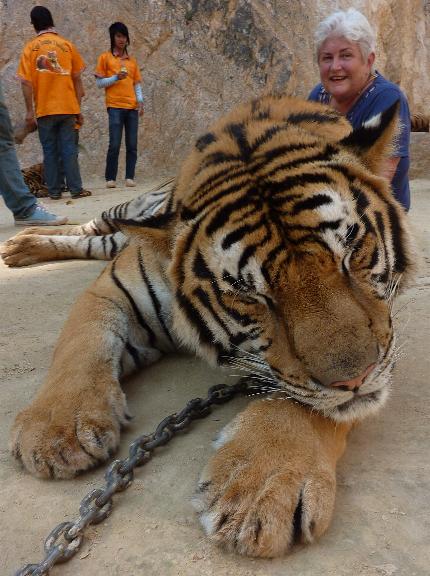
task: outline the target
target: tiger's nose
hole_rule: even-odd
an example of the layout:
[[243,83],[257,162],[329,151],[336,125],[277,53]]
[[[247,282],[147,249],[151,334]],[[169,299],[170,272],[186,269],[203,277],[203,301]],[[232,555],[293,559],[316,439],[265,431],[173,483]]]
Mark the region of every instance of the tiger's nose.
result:
[[363,373],[356,377],[350,380],[340,381],[333,382],[330,386],[333,387],[337,387],[346,390],[355,390],[359,388],[363,383],[365,379],[371,372],[375,368],[376,364],[374,363],[369,365]]

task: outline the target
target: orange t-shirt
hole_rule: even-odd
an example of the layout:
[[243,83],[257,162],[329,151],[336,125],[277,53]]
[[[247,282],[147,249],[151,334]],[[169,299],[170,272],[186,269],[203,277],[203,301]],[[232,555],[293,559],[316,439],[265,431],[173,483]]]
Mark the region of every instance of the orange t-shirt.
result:
[[22,82],[32,85],[36,111],[36,117],[58,114],[80,114],[80,109],[73,82],[73,77],[77,77],[85,69],[85,63],[74,45],[56,32],[44,32],[26,44],[21,56],[17,73],[18,77]]
[[121,80],[119,80],[105,89],[106,103],[107,107],[117,108],[134,109],[138,106],[134,88],[134,85],[141,81],[141,75],[136,60],[126,54],[122,57],[114,55],[110,50],[101,54],[98,61],[95,73],[96,77],[103,78],[110,77],[117,74],[125,67],[127,71],[127,76]]

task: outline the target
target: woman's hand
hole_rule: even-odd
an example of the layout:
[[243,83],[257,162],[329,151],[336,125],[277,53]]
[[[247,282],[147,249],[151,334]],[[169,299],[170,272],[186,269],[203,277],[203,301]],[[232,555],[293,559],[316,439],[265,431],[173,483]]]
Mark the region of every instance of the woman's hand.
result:
[[128,76],[128,72],[126,71],[119,71],[117,75],[119,80],[121,80],[127,77]]
[[143,116],[144,112],[144,106],[143,102],[139,102],[138,105],[138,112],[140,117]]

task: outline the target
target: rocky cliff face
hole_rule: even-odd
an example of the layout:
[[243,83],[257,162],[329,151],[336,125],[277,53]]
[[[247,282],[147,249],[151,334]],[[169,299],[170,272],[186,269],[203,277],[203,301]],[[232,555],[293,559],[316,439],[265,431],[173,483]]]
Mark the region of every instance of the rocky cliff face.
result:
[[[44,3],[52,11],[57,30],[76,44],[88,65],[83,77],[87,95],[82,108],[86,121],[81,133],[81,166],[88,175],[103,176],[107,137],[107,120],[103,91],[96,88],[93,73],[98,55],[109,47],[108,25],[117,20],[123,21],[129,28],[132,43],[130,51],[139,61],[144,81],[145,115],[140,126],[138,173],[141,178],[174,173],[193,141],[211,121],[238,103],[268,91],[283,91],[305,97],[318,78],[313,42],[313,32],[318,21],[338,7],[347,7],[352,4],[365,13],[378,31],[377,69],[404,88],[414,112],[429,112],[430,0],[358,0],[354,2],[337,2],[333,0],[171,0],[105,0],[101,2],[51,0]],[[24,115],[23,101],[15,74],[22,46],[35,34],[29,22],[29,12],[35,3],[29,0],[0,0],[0,26],[2,41],[0,73],[12,117],[16,120]],[[41,152],[37,136],[33,133],[18,150],[23,166],[40,160]]]

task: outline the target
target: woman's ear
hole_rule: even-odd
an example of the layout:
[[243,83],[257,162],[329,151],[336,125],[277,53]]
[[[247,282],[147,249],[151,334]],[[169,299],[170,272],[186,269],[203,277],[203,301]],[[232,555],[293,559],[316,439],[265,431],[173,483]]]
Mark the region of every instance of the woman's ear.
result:
[[373,66],[375,61],[375,53],[373,52],[371,52],[368,57],[367,62],[368,66],[369,66],[371,72],[373,70]]
[[360,127],[356,129],[344,139],[339,142],[340,145],[350,149],[352,153],[359,157],[370,171],[376,175],[381,176],[384,174],[385,160],[393,155],[400,127],[399,118],[400,99],[383,112],[378,114],[371,118]]

